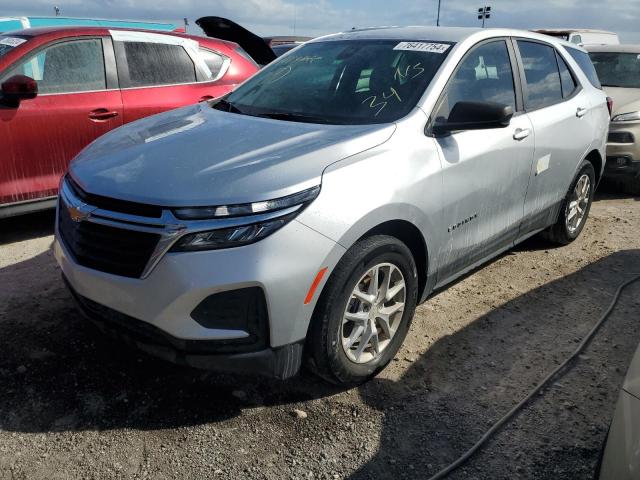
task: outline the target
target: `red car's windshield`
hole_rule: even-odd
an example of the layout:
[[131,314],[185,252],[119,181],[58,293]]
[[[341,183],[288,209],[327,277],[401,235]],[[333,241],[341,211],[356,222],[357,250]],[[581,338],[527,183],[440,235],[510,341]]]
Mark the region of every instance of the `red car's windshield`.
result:
[[28,40],[29,37],[21,36],[0,35],[0,58],[6,54],[16,47],[24,43]]

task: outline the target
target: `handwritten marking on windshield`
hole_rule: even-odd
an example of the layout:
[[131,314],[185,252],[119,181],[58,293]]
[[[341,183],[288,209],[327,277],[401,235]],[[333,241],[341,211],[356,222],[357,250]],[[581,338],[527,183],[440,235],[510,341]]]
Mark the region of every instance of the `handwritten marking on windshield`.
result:
[[277,69],[272,73],[268,81],[269,85],[276,82],[287,76],[292,70],[292,66],[288,65]]
[[315,55],[317,56],[304,56],[293,59],[293,63],[313,63],[316,61],[322,60],[322,58],[323,57]]
[[425,72],[425,69],[421,67],[421,63],[420,62],[414,65],[408,65],[403,73],[399,66],[397,67],[394,75],[394,80],[401,81],[407,79],[411,80],[421,75]]
[[387,105],[389,103],[385,100],[388,100],[394,97],[400,102],[403,102],[395,88],[390,87],[390,93],[385,93],[384,91],[381,95],[383,99],[379,100],[377,95],[372,95],[366,98],[361,104],[364,104],[370,101],[369,108],[374,109],[378,109],[374,115],[374,117],[377,117]]
[[293,68],[296,64],[312,64],[317,61],[322,60],[322,56],[305,56],[294,58],[289,65],[284,66],[277,69],[272,72],[270,77],[268,77],[267,83],[272,84],[282,79],[288,75],[292,72]]

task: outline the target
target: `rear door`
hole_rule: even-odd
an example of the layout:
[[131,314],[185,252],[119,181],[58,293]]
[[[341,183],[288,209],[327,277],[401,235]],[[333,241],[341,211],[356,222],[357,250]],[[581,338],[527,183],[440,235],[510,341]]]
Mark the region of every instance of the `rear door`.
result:
[[442,160],[443,190],[443,235],[447,235],[438,276],[438,283],[446,282],[461,271],[499,250],[511,245],[515,238],[523,215],[523,207],[534,150],[534,139],[531,124],[526,114],[522,111],[515,56],[509,39],[493,39],[473,47],[458,65],[445,90],[436,111],[436,122],[445,121],[454,105],[460,101],[491,102],[510,105],[515,113],[508,127],[480,130],[458,131],[436,139]]
[[112,129],[122,125],[122,99],[116,83],[115,61],[110,39],[106,37],[82,37],[61,40],[47,45],[29,54],[0,75],[0,83],[17,74],[28,75],[37,81],[39,92],[35,99],[22,101],[17,108],[0,107],[0,137],[2,144],[0,151],[0,205],[45,198],[56,195],[60,177],[65,172],[70,161],[78,152],[93,140]]
[[111,31],[114,41],[124,109],[124,123],[130,122],[157,113],[221,96],[227,93],[232,87],[218,83],[218,79],[223,76],[230,61],[226,56],[208,49],[201,49],[196,41],[181,37],[143,32]]
[[567,192],[578,165],[587,152],[587,148],[592,143],[594,134],[589,121],[592,106],[587,93],[582,88],[562,55],[552,45],[533,40],[518,39],[516,42],[523,73],[525,108],[532,123],[535,136],[535,152],[530,177],[530,182],[525,203],[525,218],[521,230],[522,235],[545,227],[554,221],[557,209]]

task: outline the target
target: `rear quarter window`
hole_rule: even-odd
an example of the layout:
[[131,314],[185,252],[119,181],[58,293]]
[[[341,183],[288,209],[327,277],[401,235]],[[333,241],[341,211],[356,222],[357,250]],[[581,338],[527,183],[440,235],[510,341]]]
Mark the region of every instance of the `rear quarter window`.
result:
[[574,48],[565,47],[566,50],[576,62],[580,67],[587,77],[590,83],[596,88],[601,89],[602,87],[597,73],[588,53],[582,51]]
[[211,72],[211,76],[209,80],[216,80],[220,78],[225,74],[230,62],[228,58],[216,52],[204,48],[200,48],[199,51],[200,55]]

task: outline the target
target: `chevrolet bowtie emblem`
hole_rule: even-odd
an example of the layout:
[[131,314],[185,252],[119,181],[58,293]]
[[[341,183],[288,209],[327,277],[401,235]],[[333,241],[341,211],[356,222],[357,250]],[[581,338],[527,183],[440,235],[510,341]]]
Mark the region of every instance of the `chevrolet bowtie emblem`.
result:
[[81,204],[77,206],[67,206],[68,213],[72,221],[76,222],[80,222],[86,220],[90,217],[92,212],[92,211],[96,209],[85,204]]

